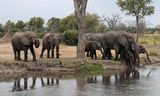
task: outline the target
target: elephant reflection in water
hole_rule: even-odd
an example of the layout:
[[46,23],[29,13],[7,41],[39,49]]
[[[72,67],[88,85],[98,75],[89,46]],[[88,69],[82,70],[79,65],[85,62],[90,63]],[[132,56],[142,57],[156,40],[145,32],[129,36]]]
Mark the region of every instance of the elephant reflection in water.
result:
[[19,79],[15,80],[14,85],[12,91],[20,91],[28,89],[28,78],[23,78],[24,80],[24,87],[22,88],[20,80],[22,79]]
[[[12,91],[21,91],[29,89],[28,88],[28,78],[27,77],[23,78],[24,80],[24,84],[22,87],[21,83],[22,84],[21,80],[23,79],[18,79],[14,81],[14,83]],[[54,78],[47,78],[47,80],[45,83],[42,77],[40,78],[41,84],[42,86],[46,86],[51,85],[49,86],[55,85],[53,84],[59,85],[59,78],[56,78],[55,83],[54,82]],[[32,77],[32,83],[30,87],[30,89],[34,89],[36,85],[37,77]]]
[[92,75],[87,78],[87,83],[97,83],[97,76],[96,75]]
[[[120,82],[127,81],[135,80],[139,79],[140,75],[138,71],[139,70],[132,70],[134,71],[127,70],[126,71],[119,74],[115,74],[114,76],[115,78],[115,82],[116,84]],[[102,78],[102,84],[106,84],[105,85],[110,83],[110,81],[111,75],[103,75]]]

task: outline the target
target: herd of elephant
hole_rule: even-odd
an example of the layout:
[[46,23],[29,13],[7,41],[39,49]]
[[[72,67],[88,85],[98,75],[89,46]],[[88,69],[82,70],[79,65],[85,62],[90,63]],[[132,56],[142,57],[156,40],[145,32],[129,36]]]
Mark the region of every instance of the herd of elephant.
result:
[[[134,37],[130,34],[125,32],[121,32],[109,31],[110,32],[100,33],[95,33],[87,34],[86,37],[87,39],[85,43],[85,52],[87,52],[87,56],[92,58],[97,59],[96,50],[100,50],[102,55],[102,59],[103,59],[107,60],[112,59],[112,55],[111,50],[115,50],[116,55],[115,58],[116,60],[120,59],[121,61],[125,61],[126,64],[130,66],[134,65],[138,66],[140,62],[139,58],[139,54],[142,53],[146,53],[147,55],[148,60],[150,61],[148,54],[146,50],[142,45],[138,45],[136,42]],[[23,49],[24,53],[24,61],[28,61],[28,49],[30,50],[33,57],[33,61],[36,61],[36,56],[33,45],[37,48],[40,46],[40,42],[35,33],[31,32],[16,32],[18,33],[14,34],[11,41],[13,50],[14,52],[14,56],[15,60],[21,60],[20,53]],[[50,57],[54,58],[54,50],[56,47],[56,58],[59,58],[59,44],[64,40],[64,36],[62,34],[54,33],[48,33],[43,37],[42,42],[42,48],[40,56],[40,58],[43,58],[43,54],[46,49],[47,49],[47,58],[51,58]],[[50,50],[51,52],[51,57],[50,54]]]

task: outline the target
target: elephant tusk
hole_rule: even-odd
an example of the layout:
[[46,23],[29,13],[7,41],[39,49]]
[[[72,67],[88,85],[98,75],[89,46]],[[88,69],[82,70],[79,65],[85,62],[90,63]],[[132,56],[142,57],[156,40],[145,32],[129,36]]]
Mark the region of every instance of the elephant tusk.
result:
[[34,45],[36,42],[34,39],[33,41]]

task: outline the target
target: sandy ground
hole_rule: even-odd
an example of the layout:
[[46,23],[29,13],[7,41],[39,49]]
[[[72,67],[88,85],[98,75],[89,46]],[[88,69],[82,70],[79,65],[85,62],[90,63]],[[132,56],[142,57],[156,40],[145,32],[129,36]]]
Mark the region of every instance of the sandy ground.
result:
[[[0,62],[9,61],[14,61],[14,57],[13,50],[11,44],[12,43],[0,43]],[[67,59],[76,58],[76,48],[78,47],[74,46],[69,46],[62,44],[60,44],[60,59]],[[152,63],[156,63],[160,61],[159,55],[160,53],[159,48],[160,50],[160,46],[154,45],[156,46],[150,45],[152,46],[146,45],[148,46],[144,46],[147,50],[150,55],[150,52],[154,50],[158,55],[157,57],[156,55],[156,59],[154,55],[154,58],[151,58]],[[41,49],[41,45],[39,48],[35,48],[37,60],[41,58],[38,57],[40,57]],[[100,51],[97,51],[98,60],[99,58],[100,60],[102,56],[100,52]],[[140,54],[141,59],[145,59],[146,59],[146,55],[144,54]],[[47,57],[47,49],[44,53],[43,59],[46,59]],[[29,61],[32,60],[32,56],[29,50]],[[22,50],[21,55],[22,61],[24,58],[24,53]],[[112,53],[114,54],[115,53],[112,49]],[[89,57],[86,59],[90,59]],[[143,61],[145,60],[141,60]]]
[[[12,48],[11,43],[0,43],[0,61],[7,61],[14,60],[14,56]],[[76,46],[69,46],[62,44],[60,46],[60,58],[76,58]],[[38,59],[39,59],[41,51],[41,45],[40,47],[35,49],[36,53],[37,60]],[[47,58],[47,49],[44,53],[44,59]],[[29,52],[29,57],[28,55],[30,61],[31,59],[32,61],[32,57],[30,51]],[[21,55],[22,60],[24,57],[24,53],[22,50]],[[100,51],[99,53],[97,50],[98,55],[97,53],[98,57],[101,57]]]

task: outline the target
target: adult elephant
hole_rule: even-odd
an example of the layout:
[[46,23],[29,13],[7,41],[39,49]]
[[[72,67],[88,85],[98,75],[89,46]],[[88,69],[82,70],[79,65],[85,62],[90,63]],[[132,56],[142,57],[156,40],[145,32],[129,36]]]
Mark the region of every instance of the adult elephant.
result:
[[[115,50],[116,54],[122,53],[120,54],[122,55],[127,55],[127,54],[135,59],[131,60],[128,61],[132,61],[134,64],[139,65],[139,58],[138,49],[138,45],[135,41],[135,38],[131,35],[125,32],[121,31],[110,31],[108,32],[95,34],[91,34],[87,35],[87,39],[90,40],[94,40],[100,42],[102,46],[103,50],[103,59],[111,59],[111,55],[112,57],[110,50],[113,49]],[[127,57],[129,59],[127,56],[121,56],[123,57]],[[122,50],[119,49],[124,49]]]
[[14,34],[11,40],[12,46],[14,52],[14,56],[15,60],[21,60],[20,55],[21,50],[24,50],[24,61],[28,61],[28,50],[29,48],[33,57],[33,61],[36,61],[36,56],[33,45],[35,45],[36,48],[38,48],[40,43],[38,39],[36,34],[32,32],[24,32],[26,33],[22,32],[18,32]]
[[[87,52],[87,57],[91,56],[92,59],[95,57],[96,60],[97,58],[96,50],[100,50],[101,53],[104,53],[102,52],[102,48],[101,44],[96,41],[86,41],[85,44],[85,52]],[[89,55],[89,53],[90,53],[90,54]]]
[[50,58],[50,50],[51,52],[51,57],[54,58],[54,50],[56,47],[56,58],[59,58],[59,45],[63,40],[64,38],[62,34],[54,33],[47,33],[44,37],[42,41],[42,48],[40,58],[43,58],[43,54],[46,49],[47,49],[47,58]]
[[[102,45],[104,49],[104,53],[107,52],[107,49],[114,49],[117,55],[117,53],[120,53],[120,54],[122,57],[127,57],[128,59],[132,58],[133,55],[133,59],[129,61],[132,61],[132,62],[129,62],[135,64],[137,67],[139,64],[141,62],[139,61],[139,47],[138,47],[138,44],[136,43],[135,38],[131,34],[122,31],[122,32],[115,32],[115,31],[111,31],[104,34],[103,38]],[[127,56],[132,56],[128,58]],[[127,55],[127,56],[124,56],[124,55]],[[122,49],[121,51],[120,49]],[[126,53],[127,52],[127,53]],[[105,55],[105,54],[104,54]],[[105,56],[104,56],[105,57]]]

